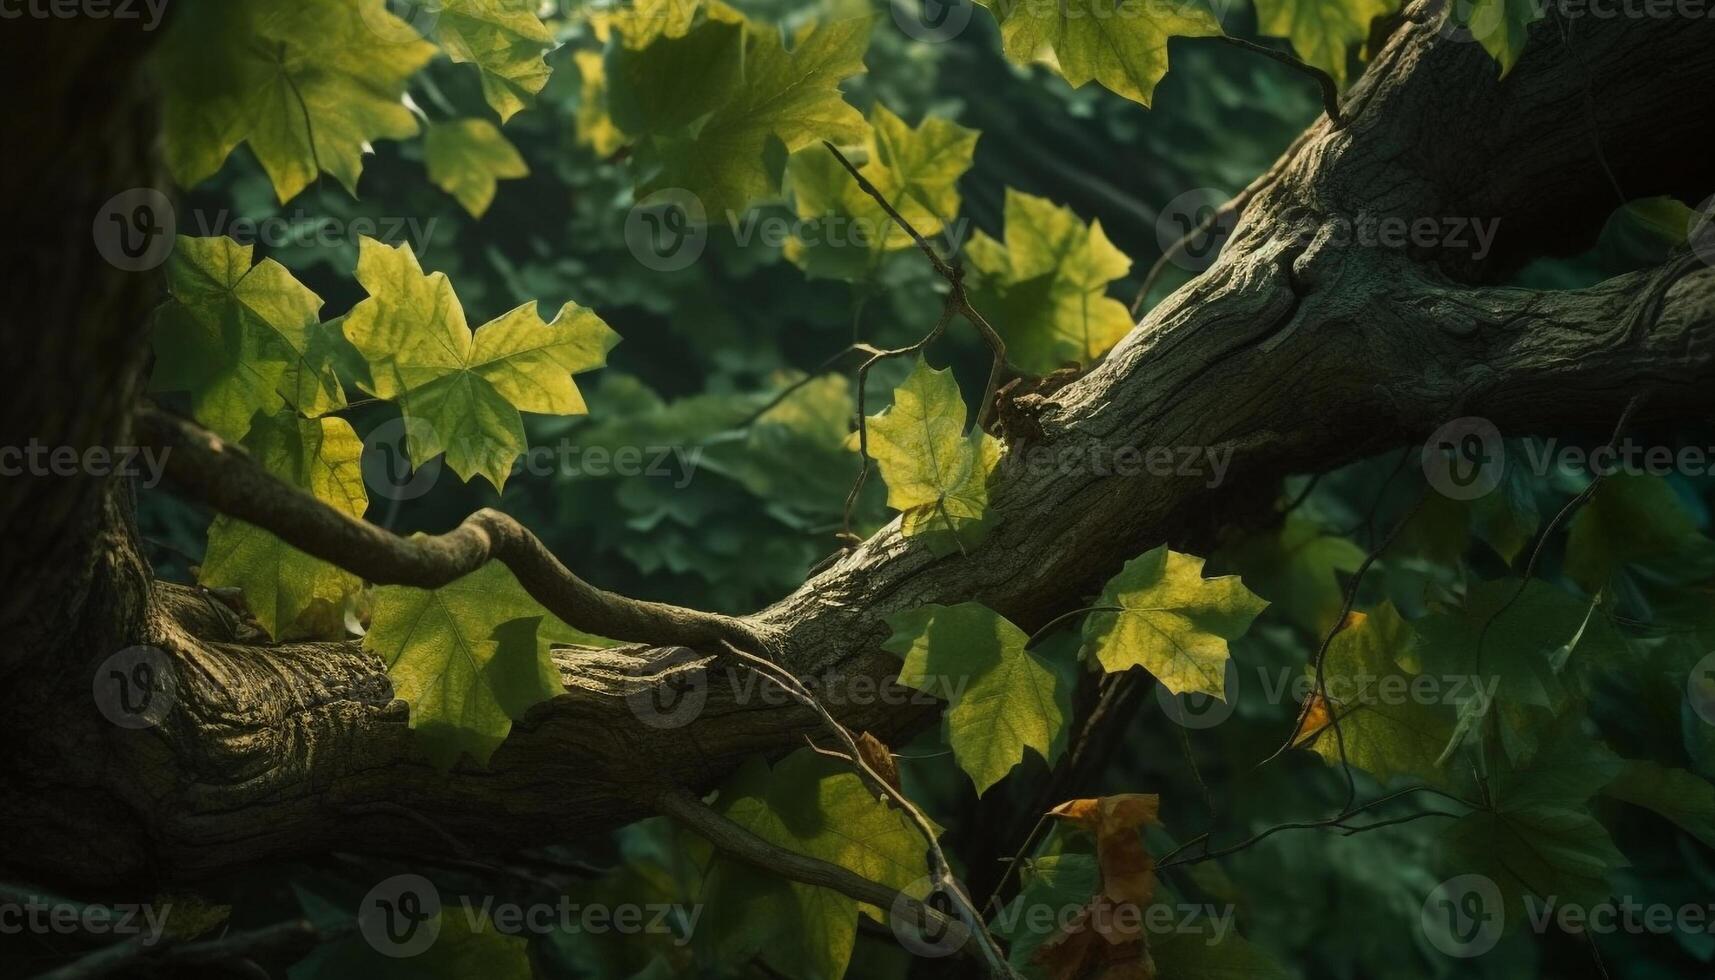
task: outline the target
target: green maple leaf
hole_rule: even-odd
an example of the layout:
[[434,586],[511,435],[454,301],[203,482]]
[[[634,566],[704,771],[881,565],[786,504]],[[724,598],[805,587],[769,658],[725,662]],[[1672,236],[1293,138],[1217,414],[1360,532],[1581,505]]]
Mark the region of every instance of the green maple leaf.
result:
[[1603,480],[1570,523],[1565,562],[1568,575],[1593,594],[1607,586],[1614,573],[1631,562],[1672,554],[1698,538],[1696,526],[1670,485],[1658,476],[1616,474]]
[[945,715],[946,733],[957,763],[972,777],[979,795],[1006,776],[1024,757],[1025,749],[1033,750],[1046,761],[1065,717],[1056,692],[1057,677],[1047,663],[1024,647],[1029,636],[1002,616],[974,602],[951,606],[929,605],[887,617],[893,633],[883,647],[904,659],[899,675],[900,683],[952,701]]
[[1257,0],[1258,30],[1264,34],[1288,38],[1299,57],[1309,64],[1326,71],[1342,88],[1346,84],[1349,53],[1352,47],[1367,40],[1372,19],[1392,12],[1398,5],[1398,0]]
[[1455,821],[1445,832],[1445,839],[1463,870],[1485,875],[1497,884],[1507,908],[1517,910],[1526,892],[1544,899],[1553,896],[1566,904],[1590,904],[1609,897],[1608,872],[1629,863],[1613,843],[1604,827],[1584,810],[1570,806],[1534,804],[1517,808],[1473,812]]
[[479,118],[430,125],[425,137],[424,154],[430,180],[456,198],[472,216],[480,218],[490,206],[496,192],[498,180],[529,176],[529,170],[522,156],[494,124]]
[[[649,137],[638,148],[640,170],[654,173],[639,193],[679,187],[699,198],[706,213],[716,219],[740,214],[749,204],[778,192],[777,167],[769,165],[769,143],[775,139],[789,154],[823,140],[846,142],[861,139],[864,129],[861,113],[844,101],[838,86],[843,80],[863,72],[870,28],[867,18],[839,18],[796,31],[790,51],[774,29],[745,29],[741,51],[719,46],[717,58],[739,57],[737,77],[720,94],[718,106],[697,124]],[[688,36],[731,28],[720,22],[707,21]],[[616,113],[616,121],[630,132],[632,127]]]
[[1040,63],[1055,71],[1076,89],[1092,80],[1128,99],[1149,107],[1155,86],[1168,71],[1168,38],[1220,36],[1223,32],[1212,12],[1199,0],[1119,0],[1101,5],[1099,9],[1075,9],[1063,4],[1032,3],[1027,0],[979,0],[993,12],[1001,27],[1003,48],[1008,58],[1019,64]]
[[920,356],[908,378],[894,393],[893,405],[867,420],[869,449],[888,487],[888,505],[902,511],[902,533],[909,538],[924,534],[931,548],[938,551],[974,544],[985,531],[988,506],[987,482],[998,461],[998,442],[978,429],[965,435],[966,408],[950,369],[934,370]]
[[436,38],[453,62],[473,64],[480,70],[483,95],[504,121],[523,108],[546,84],[551,72],[542,55],[555,44],[553,34],[538,17],[536,0],[445,0],[435,25]]
[[614,125],[621,131],[638,136],[669,137],[700,122],[734,97],[741,81],[746,40],[744,20],[705,20],[689,33],[657,37],[641,47],[618,46],[609,51],[605,61],[607,107]]
[[494,562],[433,591],[397,585],[376,588],[370,627],[363,644],[385,661],[396,695],[410,704],[410,724],[426,754],[441,768],[450,768],[463,751],[484,765],[528,708],[563,691],[559,672],[548,656],[548,638],[576,632],[550,615],[531,599],[504,565]]
[[[904,814],[875,797],[856,775],[841,764],[803,749],[770,766],[753,756],[723,786],[715,806],[724,816],[773,844],[844,867],[870,879],[919,896],[925,895],[926,841]],[[722,914],[735,916],[734,928],[711,928],[728,955],[743,962],[758,954],[790,976],[834,980],[844,976],[855,939],[859,909],[882,923],[888,910],[878,910],[829,889],[785,881],[727,859],[717,859],[708,876],[702,903],[717,921]]]
[[[236,587],[242,590],[249,609],[261,625],[276,639],[286,635],[314,609],[316,624],[298,634],[331,637],[343,636],[343,607],[346,599],[361,589],[363,583],[355,576],[292,547],[267,531],[221,514],[209,528],[207,549],[197,578],[208,587]],[[271,416],[259,416],[243,443],[253,459],[274,476],[302,489],[349,517],[361,518],[368,504],[360,467],[363,445],[347,422],[340,418],[303,419],[289,411]]]
[[1348,539],[1324,532],[1316,523],[1294,515],[1288,517],[1278,530],[1252,535],[1223,547],[1217,564],[1235,569],[1255,592],[1287,614],[1299,627],[1317,634],[1325,633],[1337,620],[1344,603],[1344,591],[1336,573],[1354,571],[1363,561],[1365,552]]
[[1603,789],[1605,794],[1654,811],[1679,826],[1707,846],[1715,847],[1715,787],[1709,780],[1684,770],[1666,767],[1652,761],[1628,761],[1617,777]]
[[607,75],[603,57],[599,52],[579,51],[572,55],[580,77],[580,85],[575,128],[579,142],[590,147],[599,157],[610,157],[626,143],[626,136],[615,123],[610,113]]
[[[815,145],[790,157],[787,172],[797,214],[810,234],[792,238],[786,245],[785,256],[810,274],[852,279],[866,278],[885,253],[913,247],[913,241],[859,185],[825,147]],[[960,210],[957,180],[970,168],[978,133],[947,120],[930,116],[914,129],[878,102],[871,114],[862,173],[908,223],[926,237],[933,238]]]
[[[1401,665],[1410,658],[1415,636],[1390,603],[1384,603],[1368,614],[1354,613],[1351,621],[1329,644],[1322,671],[1329,698],[1319,703],[1313,702],[1293,743],[1310,748],[1331,765],[1340,765],[1343,739],[1345,760],[1384,781],[1405,774],[1434,784],[1447,781],[1439,760],[1454,728],[1454,712],[1446,705],[1428,702],[1409,693],[1419,676]],[[1313,665],[1307,672],[1310,679],[1316,676]],[[1338,737],[1331,729],[1335,723],[1340,727]]]
[[597,315],[573,303],[564,304],[552,323],[544,324],[531,301],[471,331],[449,280],[441,273],[425,275],[408,243],[393,248],[368,238],[362,239],[357,276],[371,295],[345,317],[345,334],[371,365],[371,394],[398,402],[404,416],[424,424],[409,426],[412,463],[420,465],[443,451],[452,470],[466,481],[479,472],[497,488],[503,487],[511,466],[527,447],[520,411],[565,415],[586,413],[586,405],[570,375],[601,366],[618,338]]
[[169,300],[154,312],[153,339],[158,360],[152,382],[154,390],[190,392],[194,417],[227,440],[242,440],[257,412],[272,413],[286,403],[307,416],[319,416],[345,405],[345,396],[317,328],[321,298],[297,281],[285,267],[269,258],[252,265],[253,248],[226,238],[179,238],[167,269]]
[[1070,209],[1008,187],[1005,198],[1004,245],[979,231],[966,248],[972,268],[977,272],[973,301],[1006,341],[1008,360],[1023,370],[1042,375],[1072,362],[1087,363],[1102,355],[1132,328],[1134,322],[1123,304],[1105,295],[1108,283],[1127,274],[1131,261],[1108,241],[1097,218],[1085,226]]
[[1267,603],[1247,590],[1238,576],[1203,577],[1204,559],[1175,552],[1161,545],[1126,563],[1120,573],[1108,581],[1096,606],[1119,606],[1123,612],[1098,611],[1088,614],[1083,627],[1085,642],[1108,673],[1120,673],[1132,667],[1143,667],[1174,694],[1199,692],[1224,700],[1228,641],[1243,635]]
[[[1485,50],[1494,57],[1500,67],[1500,77],[1504,78],[1517,63],[1527,42],[1529,27],[1546,16],[1546,6],[1536,0],[1474,0],[1463,19],[1463,25]],[[1459,7],[1451,7],[1448,17],[1459,16]]]
[[417,133],[417,123],[402,101],[407,80],[433,56],[434,46],[419,40],[397,42],[397,37],[410,36],[410,27],[386,10],[384,0],[301,0],[292,4],[259,0],[201,0],[192,10],[181,12],[157,56],[164,99],[163,125],[168,165],[179,184],[190,187],[216,172],[237,144],[247,142],[271,180],[281,203],[292,199],[325,170],[354,195],[367,145],[378,139],[404,139]]
[[610,33],[617,33],[624,47],[641,49],[662,38],[682,38],[691,31],[699,10],[706,9],[711,18],[742,21],[742,16],[724,3],[712,2],[705,5],[696,0],[631,0],[613,8],[592,13],[591,19],[599,38],[605,42]]

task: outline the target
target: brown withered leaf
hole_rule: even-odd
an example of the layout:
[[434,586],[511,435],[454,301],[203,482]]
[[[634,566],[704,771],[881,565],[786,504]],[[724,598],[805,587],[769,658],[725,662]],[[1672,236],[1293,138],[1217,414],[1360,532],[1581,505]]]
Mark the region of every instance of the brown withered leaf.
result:
[[1159,797],[1154,794],[1119,794],[1110,796],[1070,800],[1056,807],[1049,814],[1077,824],[1092,833],[1095,838],[1103,895],[1114,902],[1146,907],[1153,893],[1154,864],[1142,841],[1141,828],[1158,821]]
[[1103,895],[1097,895],[1063,928],[1037,948],[1031,958],[1033,963],[1043,969],[1049,980],[1154,980],[1156,972],[1141,925],[1141,910],[1136,905],[1117,905]]
[[1313,691],[1301,709],[1298,727],[1293,737],[1292,744],[1295,748],[1303,746],[1313,741],[1334,722],[1328,701],[1324,695]]
[[864,763],[880,777],[896,793],[901,792],[898,769],[894,759],[886,744],[865,730],[856,737],[855,743]]

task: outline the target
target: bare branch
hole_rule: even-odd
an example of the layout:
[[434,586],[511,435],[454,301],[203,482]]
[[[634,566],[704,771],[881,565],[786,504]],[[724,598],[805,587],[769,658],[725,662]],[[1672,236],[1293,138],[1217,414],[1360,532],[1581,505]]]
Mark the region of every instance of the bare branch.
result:
[[148,405],[138,411],[135,423],[141,442],[166,450],[167,475],[181,491],[220,512],[261,527],[295,547],[375,583],[436,588],[472,572],[494,558],[514,572],[523,588],[551,613],[582,630],[614,639],[668,645],[698,646],[725,639],[768,648],[764,638],[742,619],[630,598],[596,588],[572,573],[539,539],[510,516],[489,508],[474,513],[455,530],[439,535],[406,538],[340,512],[264,471],[245,451],[192,423]]

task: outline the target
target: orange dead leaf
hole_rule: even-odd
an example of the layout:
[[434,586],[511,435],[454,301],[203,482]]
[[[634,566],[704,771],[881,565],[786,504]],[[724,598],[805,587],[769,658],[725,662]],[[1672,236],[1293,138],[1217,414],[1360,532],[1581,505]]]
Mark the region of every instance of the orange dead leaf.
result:
[[1141,925],[1141,912],[1137,906],[1116,904],[1098,894],[1062,929],[1042,944],[1032,955],[1032,961],[1043,969],[1050,980],[1154,980],[1155,970]]
[[1154,864],[1143,843],[1140,832],[1143,827],[1158,820],[1159,796],[1152,794],[1119,794],[1097,798],[1069,800],[1050,811],[1051,815],[1074,822],[1095,835],[1103,895],[1115,903],[1130,903],[1141,908],[1147,905],[1153,892]]
[[879,776],[896,793],[901,791],[897,766],[889,749],[882,741],[866,731],[859,734],[855,740],[858,751],[864,763]]
[[1333,716],[1326,698],[1320,692],[1313,692],[1304,704],[1301,710],[1298,727],[1293,737],[1292,744],[1295,748],[1303,746],[1315,740],[1319,734],[1333,723]]

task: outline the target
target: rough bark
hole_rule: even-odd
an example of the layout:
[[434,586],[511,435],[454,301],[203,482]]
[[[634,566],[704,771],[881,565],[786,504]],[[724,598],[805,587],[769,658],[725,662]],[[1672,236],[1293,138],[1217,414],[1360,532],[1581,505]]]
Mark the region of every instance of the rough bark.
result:
[[[1480,47],[1441,36],[1427,8],[1417,7],[1349,95],[1344,129],[1318,124],[1279,162],[1215,266],[1162,303],[1093,371],[1039,406],[1040,435],[1026,449],[1070,461],[1043,469],[1006,464],[991,491],[999,526],[970,554],[936,558],[888,528],[742,626],[799,675],[887,678],[898,662],[879,650],[887,614],[925,602],[981,601],[1027,626],[1078,603],[1124,560],[1163,540],[1181,541],[1235,492],[1413,442],[1458,415],[1484,415],[1510,434],[1583,423],[1610,424],[1637,391],[1650,390],[1646,418],[1706,412],[1715,364],[1715,269],[1638,272],[1583,291],[1555,293],[1477,286],[1531,253],[1588,239],[1617,201],[1595,147],[1630,196],[1715,184],[1690,140],[1710,116],[1715,28],[1672,21],[1605,22],[1564,42],[1548,24],[1504,83]],[[404,703],[362,699],[383,671],[356,643],[260,645],[173,589],[160,587],[141,621],[80,601],[77,607],[178,658],[179,705],[162,726],[137,732],[100,725],[88,705],[88,674],[69,667],[53,680],[30,678],[32,703],[65,705],[7,752],[21,780],[2,809],[11,827],[5,862],[54,880],[191,877],[331,847],[439,848],[447,835],[478,853],[572,838],[642,816],[665,783],[706,788],[748,754],[794,748],[818,722],[799,706],[739,702],[709,648],[689,655],[645,646],[558,655],[567,693],[536,708],[483,768],[466,765],[441,775],[413,750]],[[1501,219],[1501,247],[1481,258],[1449,248],[1421,251],[1343,244],[1339,222],[1357,217]],[[1150,446],[1232,447],[1231,489],[1211,494],[1201,478],[1131,478],[1102,472],[1092,458]],[[693,722],[677,729],[644,725],[632,701],[674,676],[706,684],[707,702]],[[828,701],[847,724],[892,736],[923,723],[933,712],[843,696],[837,683]],[[268,524],[302,548],[334,557],[332,535]],[[67,320],[98,332],[114,309],[75,305]],[[189,493],[217,500],[220,492],[178,468]],[[133,332],[143,312],[135,303],[124,313]],[[113,647],[65,658],[73,667]]]

